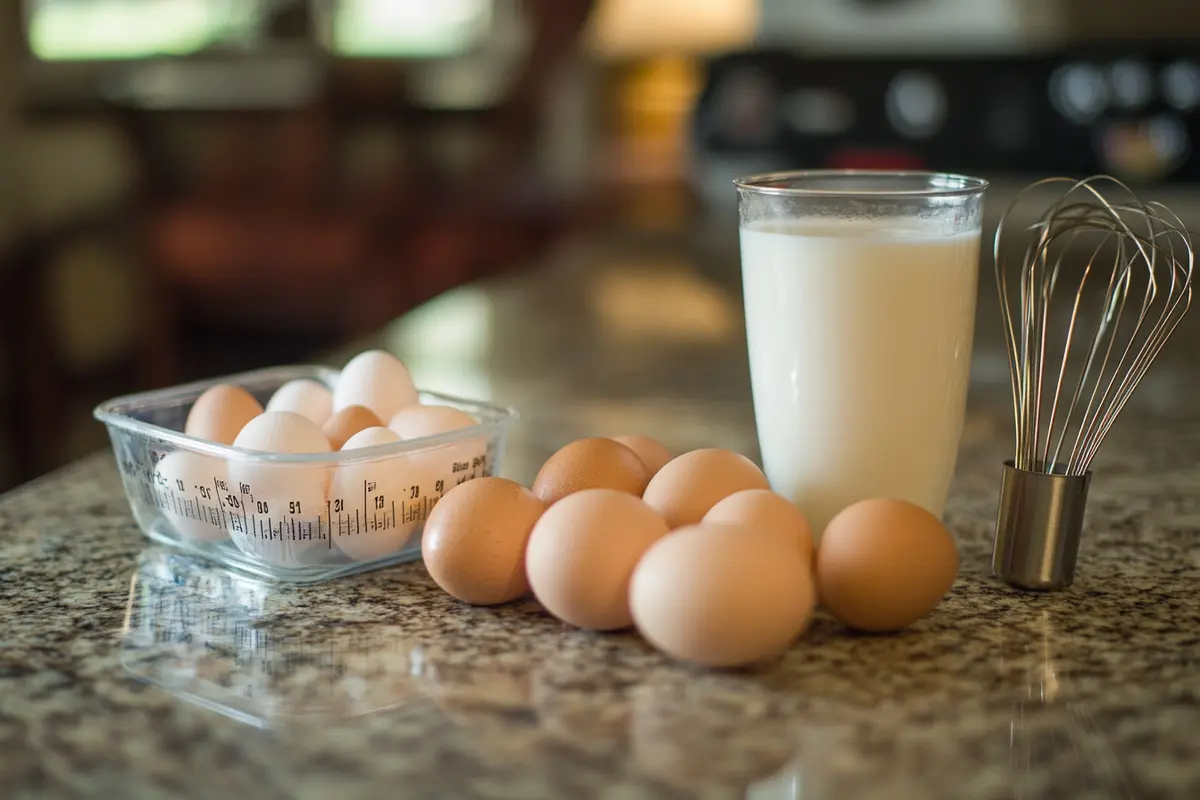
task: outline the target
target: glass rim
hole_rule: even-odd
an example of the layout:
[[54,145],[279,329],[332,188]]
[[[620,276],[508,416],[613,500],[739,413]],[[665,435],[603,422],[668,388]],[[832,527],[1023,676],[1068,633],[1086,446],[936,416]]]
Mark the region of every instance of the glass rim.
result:
[[[767,172],[737,178],[732,181],[739,191],[778,196],[878,199],[883,198],[922,198],[957,197],[981,194],[991,185],[984,179],[955,173],[913,170],[827,169],[811,169]],[[806,179],[853,177],[877,179],[879,186],[841,189],[799,185]],[[887,182],[920,179],[927,185],[919,188],[888,188]]]

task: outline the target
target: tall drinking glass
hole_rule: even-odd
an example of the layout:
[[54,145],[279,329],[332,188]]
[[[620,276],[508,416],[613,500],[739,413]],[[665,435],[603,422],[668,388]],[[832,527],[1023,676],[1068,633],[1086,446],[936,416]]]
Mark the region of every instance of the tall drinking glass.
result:
[[830,520],[846,506],[871,497],[901,498],[942,516],[956,463],[966,404],[977,292],[984,180],[950,174],[860,171],[801,171],[738,179],[741,259],[749,357],[757,430],[765,471],[773,488],[799,506],[818,537]]

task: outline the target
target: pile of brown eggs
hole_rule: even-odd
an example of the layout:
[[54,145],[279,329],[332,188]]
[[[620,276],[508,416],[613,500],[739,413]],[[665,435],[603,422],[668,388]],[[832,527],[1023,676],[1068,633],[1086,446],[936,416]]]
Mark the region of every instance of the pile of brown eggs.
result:
[[500,477],[478,478],[455,487],[438,502],[426,521],[421,550],[432,580],[456,599],[475,605],[497,605],[532,594],[545,610],[563,622],[582,629],[609,631],[634,627],[650,644],[674,658],[715,667],[744,667],[782,654],[804,633],[818,604],[847,627],[880,633],[902,629],[933,609],[950,589],[959,565],[953,537],[934,515],[906,501],[884,498],[861,501],[843,510],[821,533],[818,546],[800,509],[771,490],[761,469],[745,456],[725,449],[698,449],[675,457],[660,443],[646,436],[580,439],[565,446],[546,461],[530,488]]

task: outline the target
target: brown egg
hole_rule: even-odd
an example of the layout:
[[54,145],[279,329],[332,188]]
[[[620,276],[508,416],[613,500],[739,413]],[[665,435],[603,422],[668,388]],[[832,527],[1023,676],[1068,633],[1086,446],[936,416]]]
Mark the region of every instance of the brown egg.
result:
[[706,513],[702,521],[708,523],[738,524],[759,533],[764,532],[786,536],[796,541],[805,560],[811,564],[813,555],[813,540],[809,524],[798,508],[784,497],[766,489],[751,489],[732,494],[717,503]]
[[533,491],[543,502],[549,505],[572,493],[592,488],[608,488],[640,496],[645,488],[649,479],[646,467],[636,453],[627,446],[608,438],[585,438],[573,442],[560,449],[546,461],[533,482]]
[[184,432],[188,435],[216,443],[231,445],[246,424],[263,412],[263,407],[255,397],[241,387],[219,383],[204,391],[195,401],[189,411],[185,424]]
[[528,489],[512,481],[495,477],[471,479],[453,488],[438,501],[426,520],[422,537],[422,553],[426,568],[435,582],[450,595],[464,602],[476,605],[492,605],[512,601],[526,594],[530,590],[525,571],[525,549],[530,533],[546,507]]
[[933,609],[952,587],[959,566],[954,538],[937,517],[912,503],[895,499],[869,499],[842,510],[827,526],[818,545],[816,566],[819,595],[824,608],[843,623],[859,630],[875,632],[892,631],[906,627]]
[[590,489],[571,494],[549,508],[534,527],[526,552],[526,571],[534,597],[555,617],[577,627],[598,630],[611,630],[627,627],[633,623],[629,603],[629,581],[635,566],[648,547],[669,531],[666,522],[637,496],[612,489]]
[[735,452],[722,449],[700,449],[680,455],[668,463],[653,477],[643,494],[644,499],[664,516],[672,528],[699,523],[716,503],[734,493],[749,489],[769,489],[768,481],[760,469],[748,458]]
[[788,536],[762,536],[748,527],[723,523],[688,526],[676,530],[652,545],[637,565],[630,584],[630,604],[638,632],[655,647],[673,657],[713,667],[742,667],[779,655],[787,650],[808,624],[815,600],[808,564]]
[[662,444],[653,438],[643,435],[614,436],[612,439],[625,445],[634,451],[644,463],[651,478],[667,463],[673,458],[672,453]]
[[323,425],[323,431],[328,439],[333,450],[341,450],[347,441],[358,433],[369,428],[380,427],[384,425],[376,414],[366,407],[359,405],[350,405],[334,413]]

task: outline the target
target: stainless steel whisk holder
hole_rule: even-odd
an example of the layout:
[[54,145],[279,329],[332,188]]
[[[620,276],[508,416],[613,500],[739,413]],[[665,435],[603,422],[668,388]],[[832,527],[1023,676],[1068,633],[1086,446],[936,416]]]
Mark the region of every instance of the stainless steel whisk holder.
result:
[[[1003,468],[991,567],[998,578],[1020,589],[1049,591],[1065,588],[1074,581],[1093,460],[1116,420],[1191,305],[1194,256],[1191,236],[1177,215],[1160,203],[1142,201],[1118,179],[1102,175],[1083,179],[1051,178],[1033,183],[1019,193],[997,226],[993,254],[1010,371],[1015,429],[1015,454]],[[1068,187],[1041,214],[1017,230],[1023,257],[1017,262],[1006,249],[1013,210],[1027,194],[1044,192],[1056,184]],[[1105,195],[1101,186],[1120,196],[1118,200]]]
[[1011,460],[1004,464],[992,559],[993,573],[1007,583],[1022,589],[1037,591],[1059,590],[1073,582],[1091,476],[1091,472],[1080,475],[1063,475],[1017,469]]

